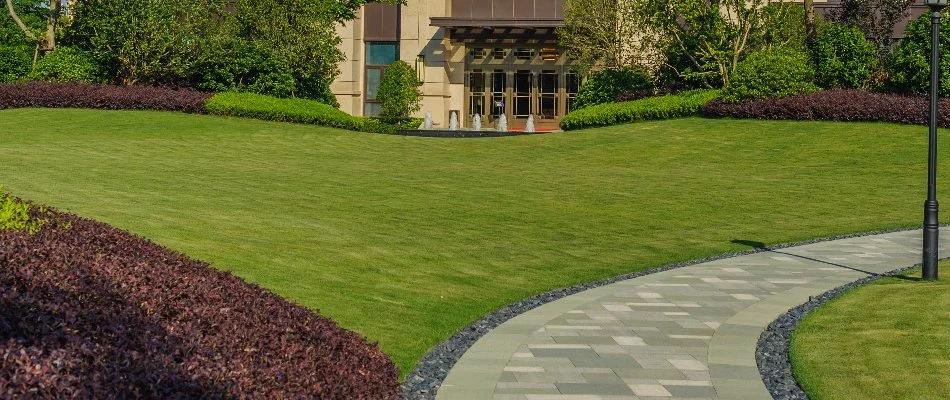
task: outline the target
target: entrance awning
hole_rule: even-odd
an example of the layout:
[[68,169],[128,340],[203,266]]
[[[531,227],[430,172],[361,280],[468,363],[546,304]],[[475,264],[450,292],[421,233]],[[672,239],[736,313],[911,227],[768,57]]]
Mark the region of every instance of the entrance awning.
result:
[[500,19],[496,18],[490,19],[479,19],[446,17],[431,17],[431,26],[450,28],[483,28],[487,29],[498,28],[522,28],[526,29],[549,28],[556,28],[564,26],[564,19]]

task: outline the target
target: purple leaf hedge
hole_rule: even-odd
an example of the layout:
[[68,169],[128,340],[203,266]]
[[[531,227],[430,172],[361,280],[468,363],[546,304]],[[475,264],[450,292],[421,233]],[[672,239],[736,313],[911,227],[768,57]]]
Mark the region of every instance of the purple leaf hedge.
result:
[[340,328],[336,323],[227,273],[107,225],[72,215],[33,207],[35,217],[49,220],[36,235],[0,230],[0,398],[252,398],[395,399],[398,393],[398,371],[386,355],[359,335]]
[[[895,94],[877,93],[858,90],[830,90],[816,93],[783,98],[762,100],[733,104],[715,100],[705,105],[703,109],[703,115],[709,117],[749,118],[779,120],[851,121],[880,122],[926,125],[929,120],[929,105],[927,97]],[[940,127],[950,127],[950,99],[940,99],[939,115]]]
[[0,84],[0,109],[9,108],[41,107],[50,108],[82,108],[120,110],[144,110],[177,111],[193,113],[203,113],[205,104],[211,93],[182,89],[178,89],[149,86],[121,86],[101,84],[70,83],[28,82]]

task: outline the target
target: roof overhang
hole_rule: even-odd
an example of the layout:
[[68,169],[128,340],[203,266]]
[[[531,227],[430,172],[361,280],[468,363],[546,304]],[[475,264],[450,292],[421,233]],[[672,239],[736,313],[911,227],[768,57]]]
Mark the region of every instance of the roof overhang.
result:
[[445,17],[431,17],[431,26],[450,28],[484,28],[488,29],[497,28],[523,28],[527,29],[544,28],[558,28],[564,26],[564,19],[500,19],[496,18],[490,19],[478,19]]

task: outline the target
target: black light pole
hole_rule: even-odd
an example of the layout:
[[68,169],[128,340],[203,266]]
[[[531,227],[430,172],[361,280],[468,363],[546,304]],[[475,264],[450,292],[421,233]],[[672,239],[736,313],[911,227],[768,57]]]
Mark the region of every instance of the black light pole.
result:
[[928,177],[928,196],[924,206],[923,259],[923,268],[922,279],[931,281],[938,279],[938,247],[939,225],[938,213],[939,207],[936,198],[936,171],[937,149],[938,107],[940,68],[940,52],[939,45],[941,22],[941,10],[948,5],[948,0],[925,0],[925,4],[929,6],[931,10],[932,55],[931,60],[930,102],[929,141]]

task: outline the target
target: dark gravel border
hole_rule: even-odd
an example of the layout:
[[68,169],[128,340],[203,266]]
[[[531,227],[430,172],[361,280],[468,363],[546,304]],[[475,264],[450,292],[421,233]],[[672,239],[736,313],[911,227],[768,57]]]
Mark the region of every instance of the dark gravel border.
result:
[[[622,281],[656,273],[707,262],[780,249],[836,240],[898,232],[903,232],[922,229],[918,227],[884,230],[822,238],[728,253],[717,256],[666,265],[658,268],[649,269],[589,283],[554,290],[518,301],[493,312],[460,330],[446,341],[432,349],[407,376],[402,386],[403,390],[402,398],[408,400],[430,400],[435,399],[437,391],[453,366],[474,343],[491,330],[512,318],[539,306],[582,291]],[[786,399],[799,399],[794,396]]]
[[499,137],[524,136],[551,133],[549,132],[537,132],[529,133],[517,131],[509,131],[503,132],[492,130],[470,131],[472,130],[440,130],[435,129],[431,130],[398,130],[396,134],[402,136],[430,137],[435,138],[478,138]]
[[783,314],[773,321],[761,335],[758,341],[756,351],[756,359],[758,368],[766,387],[775,400],[808,400],[809,398],[798,383],[793,374],[791,362],[789,356],[790,340],[799,323],[810,313],[828,302],[851,290],[884,278],[905,273],[923,265],[919,263],[916,265],[866,277],[823,293],[817,296],[812,296],[809,301]]

